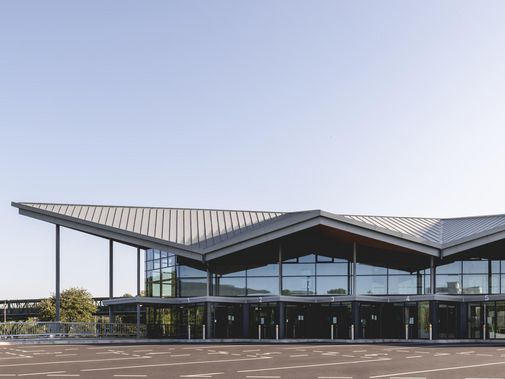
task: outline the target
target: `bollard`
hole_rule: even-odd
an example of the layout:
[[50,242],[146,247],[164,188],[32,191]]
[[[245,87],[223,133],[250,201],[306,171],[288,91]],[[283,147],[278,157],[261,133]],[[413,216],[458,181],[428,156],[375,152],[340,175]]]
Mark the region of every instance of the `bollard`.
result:
[[486,323],[484,323],[483,326],[483,340],[486,340]]
[[202,326],[202,339],[205,340],[206,338],[206,326],[204,323]]
[[355,330],[354,324],[351,324],[351,340],[354,340],[355,339],[355,335],[354,328]]
[[279,338],[279,326],[280,325],[276,324],[276,330],[275,328],[276,334],[276,340],[280,339]]
[[191,325],[188,325],[188,340],[191,340]]
[[407,324],[405,324],[405,340],[408,340],[409,338],[409,325]]
[[258,325],[258,339],[261,340],[261,325]]
[[429,327],[429,339],[432,340],[433,338],[433,332],[432,325],[430,322]]
[[335,339],[334,338],[334,326],[335,325],[331,324],[331,329],[329,330],[331,330],[330,334],[331,336],[331,340]]

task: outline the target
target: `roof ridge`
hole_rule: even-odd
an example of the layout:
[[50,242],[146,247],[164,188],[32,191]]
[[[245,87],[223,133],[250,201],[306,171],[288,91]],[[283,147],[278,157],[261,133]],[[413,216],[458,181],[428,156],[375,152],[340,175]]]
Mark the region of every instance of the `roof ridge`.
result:
[[438,220],[436,221],[442,220],[442,218],[432,217],[427,217],[407,216],[401,216],[381,215],[375,215],[355,214],[337,214],[335,215],[347,217],[345,216],[352,217],[364,217],[385,218],[392,218],[411,219],[415,219],[434,220]]

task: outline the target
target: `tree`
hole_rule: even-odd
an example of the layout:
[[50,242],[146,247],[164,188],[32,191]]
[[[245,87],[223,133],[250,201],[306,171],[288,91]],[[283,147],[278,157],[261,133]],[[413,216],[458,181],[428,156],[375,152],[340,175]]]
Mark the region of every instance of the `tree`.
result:
[[[94,318],[93,314],[96,312],[97,308],[90,293],[86,290],[82,288],[70,288],[61,292],[60,305],[60,320],[64,322],[93,322]],[[54,321],[56,317],[55,294],[49,298],[42,300],[38,308],[39,319],[43,321]]]

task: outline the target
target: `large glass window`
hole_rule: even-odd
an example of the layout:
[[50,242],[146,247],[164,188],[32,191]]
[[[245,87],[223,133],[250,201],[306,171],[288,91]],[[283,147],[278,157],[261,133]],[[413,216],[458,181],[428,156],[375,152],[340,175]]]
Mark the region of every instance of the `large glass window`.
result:
[[387,276],[370,275],[368,276],[357,276],[356,281],[357,290],[357,294],[380,295],[387,294]]
[[247,296],[256,296],[279,295],[279,282],[278,277],[247,277]]
[[282,295],[289,295],[300,296],[315,295],[315,276],[305,276],[303,277],[283,277],[282,282]]
[[419,279],[418,275],[389,275],[388,290],[388,294],[415,294],[419,293],[418,279]]
[[456,274],[450,275],[437,275],[436,280],[436,292],[442,294],[461,294],[462,290],[461,275]]
[[216,288],[218,296],[246,296],[246,277],[221,277],[217,279],[217,284]]
[[347,276],[318,276],[316,285],[317,291],[317,295],[346,295],[348,292],[348,280]]

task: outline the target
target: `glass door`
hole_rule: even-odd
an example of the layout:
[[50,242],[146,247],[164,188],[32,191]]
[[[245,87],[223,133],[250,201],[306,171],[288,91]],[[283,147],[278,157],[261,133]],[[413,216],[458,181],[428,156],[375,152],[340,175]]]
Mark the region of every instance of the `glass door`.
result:
[[473,339],[482,339],[483,312],[482,305],[479,303],[471,303],[467,305],[468,313],[468,338]]

